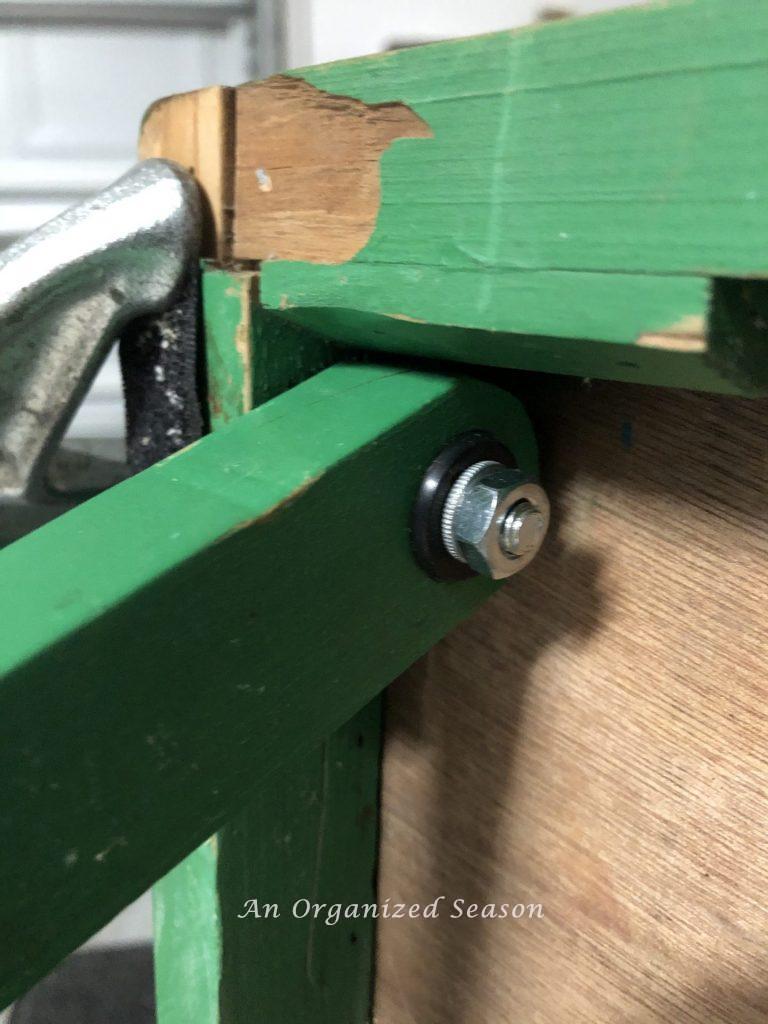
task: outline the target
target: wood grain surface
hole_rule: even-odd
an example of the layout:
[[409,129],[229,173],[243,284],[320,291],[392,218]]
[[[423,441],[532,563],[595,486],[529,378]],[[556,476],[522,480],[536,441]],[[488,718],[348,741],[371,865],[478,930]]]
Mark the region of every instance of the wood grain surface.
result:
[[337,265],[351,259],[368,241],[376,226],[381,200],[379,161],[384,151],[398,138],[430,138],[431,132],[426,123],[403,104],[395,102],[368,105],[356,99],[329,94],[297,78],[277,74],[268,80],[244,85],[236,92],[235,207],[233,254],[240,259],[305,261]]
[[615,384],[585,385],[551,379],[518,387],[538,423],[557,530],[536,562],[416,665],[390,692],[384,779],[380,898],[424,903],[439,895],[481,903],[542,903],[541,920],[387,920],[380,922],[377,1024],[754,1024],[768,1020],[768,858],[765,847],[768,732],[765,619],[768,573],[768,404]]
[[138,150],[141,159],[158,157],[173,160],[193,172],[200,186],[203,200],[203,225],[202,256],[226,259],[231,246],[232,196],[232,178],[231,173],[233,138],[234,92],[231,88],[215,86],[160,99],[151,105],[144,117],[139,137]]

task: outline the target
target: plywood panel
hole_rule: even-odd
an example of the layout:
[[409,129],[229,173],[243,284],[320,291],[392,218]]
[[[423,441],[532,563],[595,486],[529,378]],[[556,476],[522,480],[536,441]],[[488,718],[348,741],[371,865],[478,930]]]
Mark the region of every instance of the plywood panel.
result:
[[768,690],[764,609],[768,590],[768,404],[611,384],[549,382],[521,385],[540,429],[557,531],[536,563],[411,670],[391,690],[384,775],[381,898],[424,903],[440,895],[484,903],[542,903],[542,920],[450,919],[446,902],[440,919],[381,921],[377,1024],[682,1024],[751,1024],[768,1020],[768,853],[765,846],[768,775]]

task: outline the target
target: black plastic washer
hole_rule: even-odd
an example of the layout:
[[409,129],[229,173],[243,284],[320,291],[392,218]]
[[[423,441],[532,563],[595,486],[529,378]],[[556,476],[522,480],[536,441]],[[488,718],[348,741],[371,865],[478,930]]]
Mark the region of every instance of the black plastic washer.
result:
[[441,530],[442,514],[449,491],[458,478],[466,469],[480,461],[491,460],[513,468],[517,465],[512,453],[489,433],[481,430],[473,430],[458,436],[446,446],[429,466],[422,480],[413,509],[411,524],[412,547],[417,562],[431,578],[440,581],[455,581],[467,579],[477,574],[469,566],[455,559],[444,546]]

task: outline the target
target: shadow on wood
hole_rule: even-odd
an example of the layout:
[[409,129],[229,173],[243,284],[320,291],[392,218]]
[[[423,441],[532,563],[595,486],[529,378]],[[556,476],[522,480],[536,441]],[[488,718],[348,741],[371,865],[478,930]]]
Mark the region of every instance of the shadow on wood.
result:
[[[765,791],[768,786],[764,611],[768,580],[768,536],[765,519],[768,479],[767,403],[625,386],[529,378],[518,387],[537,426],[558,532],[531,568],[422,659],[390,691],[384,779],[380,897],[421,903],[446,895],[440,920],[384,921],[381,926],[377,1011],[380,1024],[439,1020],[446,1024],[499,1024],[503,1021],[658,1024],[765,1021],[765,915],[759,897],[768,882],[764,845]],[[542,919],[450,919],[450,901],[543,904]]]

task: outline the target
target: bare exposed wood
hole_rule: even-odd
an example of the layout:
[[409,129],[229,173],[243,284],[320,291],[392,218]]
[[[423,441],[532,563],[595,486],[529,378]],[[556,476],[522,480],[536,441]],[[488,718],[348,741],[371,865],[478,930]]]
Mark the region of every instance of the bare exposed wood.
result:
[[643,334],[638,337],[636,344],[641,348],[648,348],[660,351],[667,351],[688,354],[705,354],[709,350],[705,337],[671,333],[652,333],[650,334]]
[[376,226],[381,198],[379,158],[396,138],[430,138],[431,132],[425,122],[402,103],[392,102],[369,105],[352,98],[329,94],[300,79],[277,75],[267,81],[243,86],[237,91],[236,116],[235,196],[238,214],[234,226],[234,257],[262,260],[281,259],[336,264],[349,260],[364,247]]
[[206,201],[206,219],[203,245],[204,255],[223,259],[228,255],[231,235],[232,201],[231,171],[233,130],[232,116],[233,89],[221,87],[211,87],[158,100],[148,109],[143,122],[139,142],[140,158],[160,157],[173,160],[190,169],[196,176]]
[[438,1021],[445,1024],[764,1024],[768,1016],[765,951],[768,862],[765,853],[768,730],[765,613],[768,590],[768,404],[606,384],[585,387],[551,380],[526,396],[539,427],[558,532],[528,571],[513,580],[467,624],[441,643],[389,692],[380,898],[424,903],[439,895],[483,903],[543,903],[542,920],[452,919],[381,921],[377,1024]]

